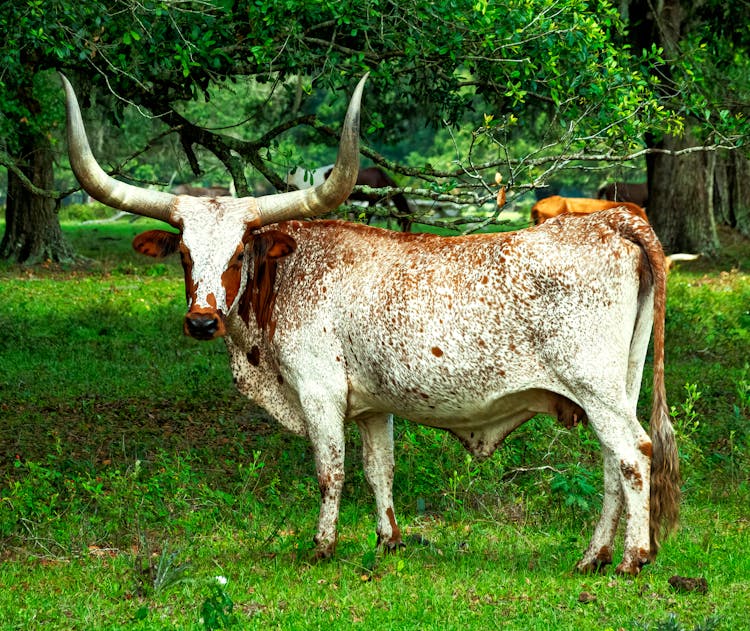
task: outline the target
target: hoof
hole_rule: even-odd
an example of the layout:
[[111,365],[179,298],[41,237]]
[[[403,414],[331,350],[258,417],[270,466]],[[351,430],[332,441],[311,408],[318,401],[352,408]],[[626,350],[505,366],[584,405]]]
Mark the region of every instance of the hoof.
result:
[[612,552],[609,546],[604,546],[599,551],[596,556],[592,559],[587,560],[588,554],[577,564],[576,568],[578,572],[586,574],[600,574],[605,572],[607,568],[612,562]]
[[382,548],[385,553],[395,553],[400,551],[406,549],[406,544],[399,540],[394,541],[390,541],[381,543]]
[[648,553],[642,550],[640,555],[625,555],[622,562],[616,567],[615,572],[618,574],[623,575],[638,576],[643,566],[649,562]]
[[312,557],[316,561],[322,561],[331,559],[335,554],[336,542],[322,544],[318,542],[317,538],[314,540],[315,546]]
[[331,552],[318,550],[316,548],[313,552],[311,559],[316,562],[323,562],[331,560],[333,558],[333,554]]
[[635,577],[639,575],[641,569],[641,565],[635,564],[622,562],[615,568],[615,573],[619,575],[629,575]]
[[393,530],[386,538],[382,536],[380,532],[377,532],[377,546],[382,548],[383,552],[388,553],[395,552],[406,547],[402,540],[400,531],[394,521],[393,526]]

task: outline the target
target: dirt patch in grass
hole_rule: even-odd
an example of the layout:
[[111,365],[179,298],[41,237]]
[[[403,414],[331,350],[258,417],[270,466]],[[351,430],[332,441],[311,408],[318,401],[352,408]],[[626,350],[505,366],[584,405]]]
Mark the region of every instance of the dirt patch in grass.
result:
[[[147,459],[154,450],[181,451],[209,450],[218,447],[228,453],[252,449],[252,437],[268,435],[280,431],[277,425],[253,404],[238,394],[228,400],[199,402],[159,400],[86,399],[36,404],[19,404],[0,430],[0,473],[8,473],[16,460],[42,461],[49,454],[62,451],[69,459],[89,462],[95,465],[119,460]],[[0,413],[9,406],[5,402],[0,408]]]

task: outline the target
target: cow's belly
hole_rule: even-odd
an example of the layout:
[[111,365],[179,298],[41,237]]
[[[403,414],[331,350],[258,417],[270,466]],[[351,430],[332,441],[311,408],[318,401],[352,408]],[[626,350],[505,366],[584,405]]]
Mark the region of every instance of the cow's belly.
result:
[[455,399],[430,402],[429,398],[423,393],[404,392],[401,397],[393,397],[381,392],[379,396],[355,390],[350,391],[348,416],[351,420],[374,413],[392,413],[417,423],[451,431],[473,455],[480,457],[486,457],[492,454],[508,434],[535,415],[542,413],[550,414],[569,426],[584,419],[585,414],[579,406],[563,395],[547,390],[536,388],[531,388],[520,391],[499,393],[487,392],[484,397],[461,398],[458,392]]

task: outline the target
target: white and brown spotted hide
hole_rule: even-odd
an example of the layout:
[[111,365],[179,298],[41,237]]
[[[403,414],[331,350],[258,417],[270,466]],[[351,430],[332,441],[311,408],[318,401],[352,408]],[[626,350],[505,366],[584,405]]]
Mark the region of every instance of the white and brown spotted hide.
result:
[[[379,539],[390,548],[402,544],[392,501],[393,453],[391,414],[450,431],[476,456],[488,457],[511,431],[539,412],[556,416],[567,425],[587,419],[601,442],[604,461],[605,496],[602,516],[578,569],[596,571],[612,561],[613,540],[623,508],[626,516],[625,551],[617,571],[635,574],[657,551],[661,519],[669,529],[676,518],[677,470],[663,387],[664,257],[649,224],[622,208],[586,216],[562,216],[533,229],[513,233],[445,238],[427,234],[406,234],[338,221],[293,221],[278,223],[246,236],[243,291],[226,316],[226,340],[237,387],[292,431],[311,438],[323,501],[316,540],[321,556],[333,553],[344,470],[344,422],[355,421],[363,434],[365,471],[376,497]],[[635,410],[653,320],[656,324],[654,410],[651,439],[638,422]],[[651,496],[658,492],[658,511],[649,518]],[[661,471],[651,471],[652,452],[658,452]],[[223,274],[214,269],[214,282]]]

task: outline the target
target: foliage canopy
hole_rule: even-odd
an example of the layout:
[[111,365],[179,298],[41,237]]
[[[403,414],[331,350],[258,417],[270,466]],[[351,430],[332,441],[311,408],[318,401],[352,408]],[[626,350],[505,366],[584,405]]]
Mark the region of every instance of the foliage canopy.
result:
[[[469,0],[386,2],[304,2],[298,0],[264,3],[247,1],[147,2],[51,1],[31,0],[3,6],[0,22],[8,36],[2,47],[3,133],[10,154],[19,121],[47,132],[59,117],[59,106],[52,107],[49,98],[59,101],[59,90],[45,98],[40,112],[32,112],[18,95],[37,72],[54,67],[74,76],[82,94],[96,93],[114,115],[126,104],[135,104],[180,131],[184,145],[202,144],[227,165],[230,151],[239,151],[246,165],[262,166],[258,144],[234,145],[225,133],[203,133],[183,116],[185,102],[212,97],[212,87],[249,79],[269,87],[249,112],[244,102],[237,108],[260,132],[322,104],[319,90],[336,93],[351,86],[354,78],[371,71],[367,108],[373,146],[396,145],[416,125],[466,125],[475,136],[485,136],[492,142],[468,143],[480,163],[528,158],[512,150],[513,139],[536,137],[535,145],[546,153],[628,150],[642,145],[644,131],[680,129],[683,114],[663,107],[648,67],[663,61],[655,48],[635,54],[622,43],[626,25],[610,2],[516,0],[504,3]],[[120,98],[106,101],[109,90]]]
[[[207,178],[211,172],[231,175],[239,194],[250,194],[254,184],[284,188],[286,170],[297,163],[312,167],[331,162],[336,131],[322,122],[339,121],[346,92],[364,72],[371,72],[365,104],[366,156],[392,171],[413,197],[478,204],[494,199],[494,173],[500,171],[512,197],[557,178],[578,178],[578,186],[591,189],[604,178],[600,170],[617,163],[643,170],[642,156],[649,151],[648,138],[687,132],[702,146],[737,148],[747,138],[748,38],[737,29],[739,9],[715,1],[685,8],[684,33],[661,48],[644,27],[645,11],[638,0],[618,4],[605,0],[513,0],[493,4],[486,0],[324,1],[281,0],[272,3],[243,0],[166,1],[28,0],[1,5],[0,24],[8,35],[0,47],[1,163],[18,170],[19,135],[60,133],[62,112],[59,85],[51,70],[62,70],[73,80],[86,105],[96,104],[100,119],[88,125],[101,139],[95,149],[116,175],[165,186],[175,177],[173,166],[178,155],[187,159],[177,179]],[[64,188],[76,185],[68,176]]]

